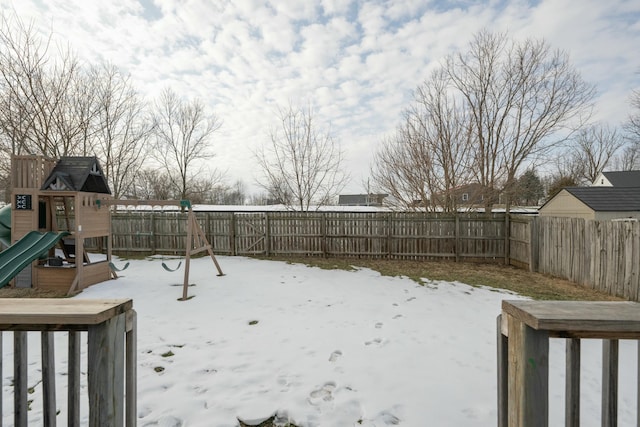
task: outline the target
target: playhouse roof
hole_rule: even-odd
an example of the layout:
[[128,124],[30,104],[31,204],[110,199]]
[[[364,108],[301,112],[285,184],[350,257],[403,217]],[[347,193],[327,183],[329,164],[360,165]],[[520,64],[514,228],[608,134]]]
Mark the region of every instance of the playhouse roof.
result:
[[77,191],[111,194],[109,187],[97,158],[95,157],[61,157],[41,188],[43,190],[54,190]]

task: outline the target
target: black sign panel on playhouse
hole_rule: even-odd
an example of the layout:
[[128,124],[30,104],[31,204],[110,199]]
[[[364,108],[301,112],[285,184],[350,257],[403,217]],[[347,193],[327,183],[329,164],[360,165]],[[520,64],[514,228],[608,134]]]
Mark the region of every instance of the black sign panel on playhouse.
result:
[[16,194],[15,207],[16,210],[31,210],[32,208],[32,195],[28,194]]

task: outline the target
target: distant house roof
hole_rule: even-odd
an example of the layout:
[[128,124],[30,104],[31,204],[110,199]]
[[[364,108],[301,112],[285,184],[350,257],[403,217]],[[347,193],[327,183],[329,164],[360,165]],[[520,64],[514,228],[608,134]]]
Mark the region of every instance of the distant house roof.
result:
[[640,187],[640,171],[613,171],[609,172],[601,172],[611,184],[612,186],[617,187]]
[[595,211],[605,212],[626,211],[640,211],[640,187],[612,187],[567,187],[564,189]]
[[111,194],[109,187],[96,157],[62,157],[58,162],[41,188],[43,190],[55,190],[78,191],[98,193]]
[[339,195],[339,199],[338,204],[342,206],[382,206],[384,198],[388,197],[388,194],[355,194],[353,195]]

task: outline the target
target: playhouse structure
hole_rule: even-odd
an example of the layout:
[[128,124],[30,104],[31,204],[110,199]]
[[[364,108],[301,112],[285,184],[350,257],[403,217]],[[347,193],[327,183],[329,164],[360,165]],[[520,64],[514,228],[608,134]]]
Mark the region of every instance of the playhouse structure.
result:
[[[110,279],[112,275],[109,265],[111,251],[107,250],[107,258],[91,260],[85,250],[85,240],[95,239],[106,248],[110,249],[111,222],[109,209],[98,209],[97,201],[111,198],[109,187],[96,157],[62,157],[57,161],[40,156],[13,156],[12,163],[11,249],[15,246],[12,263],[21,266],[20,261],[26,266],[14,275],[14,287],[32,287],[65,291],[70,294],[82,290],[90,285]],[[59,250],[62,256],[56,256],[55,248]]]

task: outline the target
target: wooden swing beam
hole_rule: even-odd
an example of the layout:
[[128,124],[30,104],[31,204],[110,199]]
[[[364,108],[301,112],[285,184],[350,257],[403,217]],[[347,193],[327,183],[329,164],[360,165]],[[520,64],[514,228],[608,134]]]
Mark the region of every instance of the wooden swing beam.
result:
[[[212,246],[208,241],[204,232],[198,222],[193,212],[191,204],[189,200],[141,200],[119,199],[102,199],[97,201],[98,207],[103,206],[169,206],[175,206],[186,209],[188,214],[187,231],[185,246],[185,267],[182,298],[178,299],[182,301],[189,299],[188,292],[190,265],[191,256],[207,250],[218,272],[218,276],[223,276],[224,274],[214,255]],[[111,242],[108,243],[108,256],[111,260]]]

